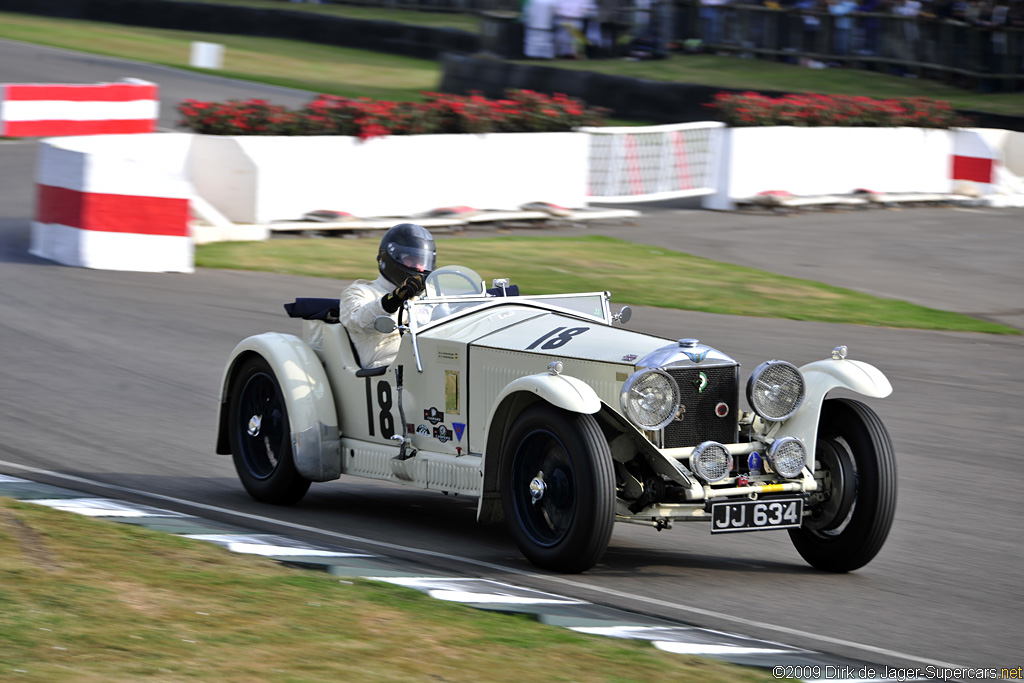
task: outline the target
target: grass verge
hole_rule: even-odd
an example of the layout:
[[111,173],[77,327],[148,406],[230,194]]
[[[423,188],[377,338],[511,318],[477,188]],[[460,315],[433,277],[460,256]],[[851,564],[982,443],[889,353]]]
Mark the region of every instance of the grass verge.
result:
[[[1016,329],[950,312],[932,309],[897,300],[883,299],[854,291],[701,258],[679,252],[602,236],[541,237],[451,238],[439,243],[440,264],[468,264],[486,278],[509,276],[524,294],[611,291],[616,302],[724,314],[895,327],[1009,334],[1021,334]],[[197,246],[195,257],[197,267],[255,270],[343,279],[373,276],[367,266],[375,261],[378,244],[374,239],[273,240],[266,242],[224,242]]]
[[0,498],[0,679],[30,682],[70,681],[79,682],[158,680],[251,681],[373,681],[529,682],[588,681],[616,682],[666,680],[698,683],[765,681],[768,673],[712,661],[660,652],[648,644],[579,634],[519,617],[495,614],[435,600],[412,590],[362,580],[340,581],[325,574],[290,568],[262,559],[235,555],[217,546],[132,526],[94,520],[27,503]]
[[[0,13],[0,38],[8,39],[151,63],[269,84],[337,95],[404,101],[421,99],[420,92],[438,89],[441,75],[439,65],[432,61],[374,52],[280,39],[125,26],[78,20],[45,18],[21,14]],[[224,69],[219,70],[194,69],[188,66],[192,41],[216,42],[225,45]]]
[[[0,37],[188,69],[189,44],[195,40],[212,41],[226,45],[225,69],[211,72],[226,76],[325,93],[399,100],[419,99],[419,91],[436,89],[440,82],[440,67],[434,62],[286,40],[155,29],[0,12]],[[925,79],[908,79],[875,72],[851,69],[814,70],[783,63],[726,56],[675,54],[665,60],[634,62],[619,60],[552,61],[550,66],[651,79],[745,89],[860,95],[874,97],[919,96],[948,100],[957,108],[1017,115],[1024,111],[1024,93],[976,93]],[[267,0],[206,0],[211,4],[226,4],[322,13],[359,19],[396,21],[402,23],[479,30],[479,19],[475,16],[433,12],[418,12],[332,4],[284,3]]]

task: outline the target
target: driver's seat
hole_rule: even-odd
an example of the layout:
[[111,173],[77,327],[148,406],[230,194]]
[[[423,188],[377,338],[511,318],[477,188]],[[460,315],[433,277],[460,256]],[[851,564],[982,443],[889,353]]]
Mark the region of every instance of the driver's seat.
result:
[[[295,302],[283,304],[289,317],[307,320],[316,320],[331,324],[340,324],[340,298],[296,298]],[[355,372],[357,377],[369,377],[383,375],[387,370],[387,366],[364,368],[358,353],[347,328],[342,325],[355,363],[360,369]]]

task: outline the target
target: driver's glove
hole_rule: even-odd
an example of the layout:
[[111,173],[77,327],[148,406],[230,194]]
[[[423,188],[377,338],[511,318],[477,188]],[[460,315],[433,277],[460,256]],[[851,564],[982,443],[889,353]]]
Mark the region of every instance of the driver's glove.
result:
[[397,287],[390,293],[385,295],[381,300],[382,308],[389,314],[393,313],[401,307],[402,303],[410,299],[423,291],[425,286],[425,275],[419,274],[408,277],[402,284]]

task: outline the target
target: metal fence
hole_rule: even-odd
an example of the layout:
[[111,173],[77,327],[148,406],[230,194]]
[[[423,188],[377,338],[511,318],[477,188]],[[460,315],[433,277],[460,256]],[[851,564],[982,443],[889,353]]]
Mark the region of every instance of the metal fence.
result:
[[[1008,14],[1005,25],[977,25],[961,21],[926,16],[908,17],[885,13],[855,12],[838,16],[824,9],[774,9],[758,4],[729,3],[710,5],[697,0],[596,0],[598,19],[615,36],[649,36],[679,48],[695,38],[701,42],[701,49],[742,56],[804,64],[808,66],[842,66],[939,79],[965,87],[981,87],[991,90],[1014,90],[1024,88],[1024,17]],[[519,13],[522,0],[344,0],[344,4],[468,13],[502,12],[513,16]]]
[[809,66],[842,66],[882,70],[897,74],[935,78],[970,87],[984,84],[990,89],[1016,89],[1024,87],[1024,26],[982,26],[932,17],[910,17],[873,13],[838,15],[818,10],[775,10],[760,6],[740,5],[703,6],[695,0],[675,2],[674,32],[678,39],[685,36],[700,38],[708,49],[731,54],[799,63]]

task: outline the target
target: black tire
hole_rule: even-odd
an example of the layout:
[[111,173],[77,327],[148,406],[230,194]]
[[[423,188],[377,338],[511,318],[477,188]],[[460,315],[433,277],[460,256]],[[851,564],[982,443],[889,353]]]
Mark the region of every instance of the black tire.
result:
[[259,356],[252,356],[244,361],[233,379],[229,407],[229,439],[235,467],[243,486],[254,499],[270,504],[289,505],[299,502],[310,487],[310,481],[300,476],[294,465],[290,425],[280,384],[266,360]]
[[796,549],[809,564],[823,571],[846,572],[858,569],[872,560],[882,547],[893,523],[897,494],[896,462],[892,445],[884,425],[873,410],[861,402],[848,399],[831,399],[824,402],[818,431],[816,460],[827,477],[823,495],[812,498],[811,515],[805,517],[803,526],[789,532]]
[[599,561],[608,546],[614,524],[615,504],[615,474],[609,446],[593,416],[568,412],[543,403],[530,407],[519,416],[509,432],[501,464],[501,494],[507,524],[517,545],[525,557],[539,567],[567,573],[586,571]]

